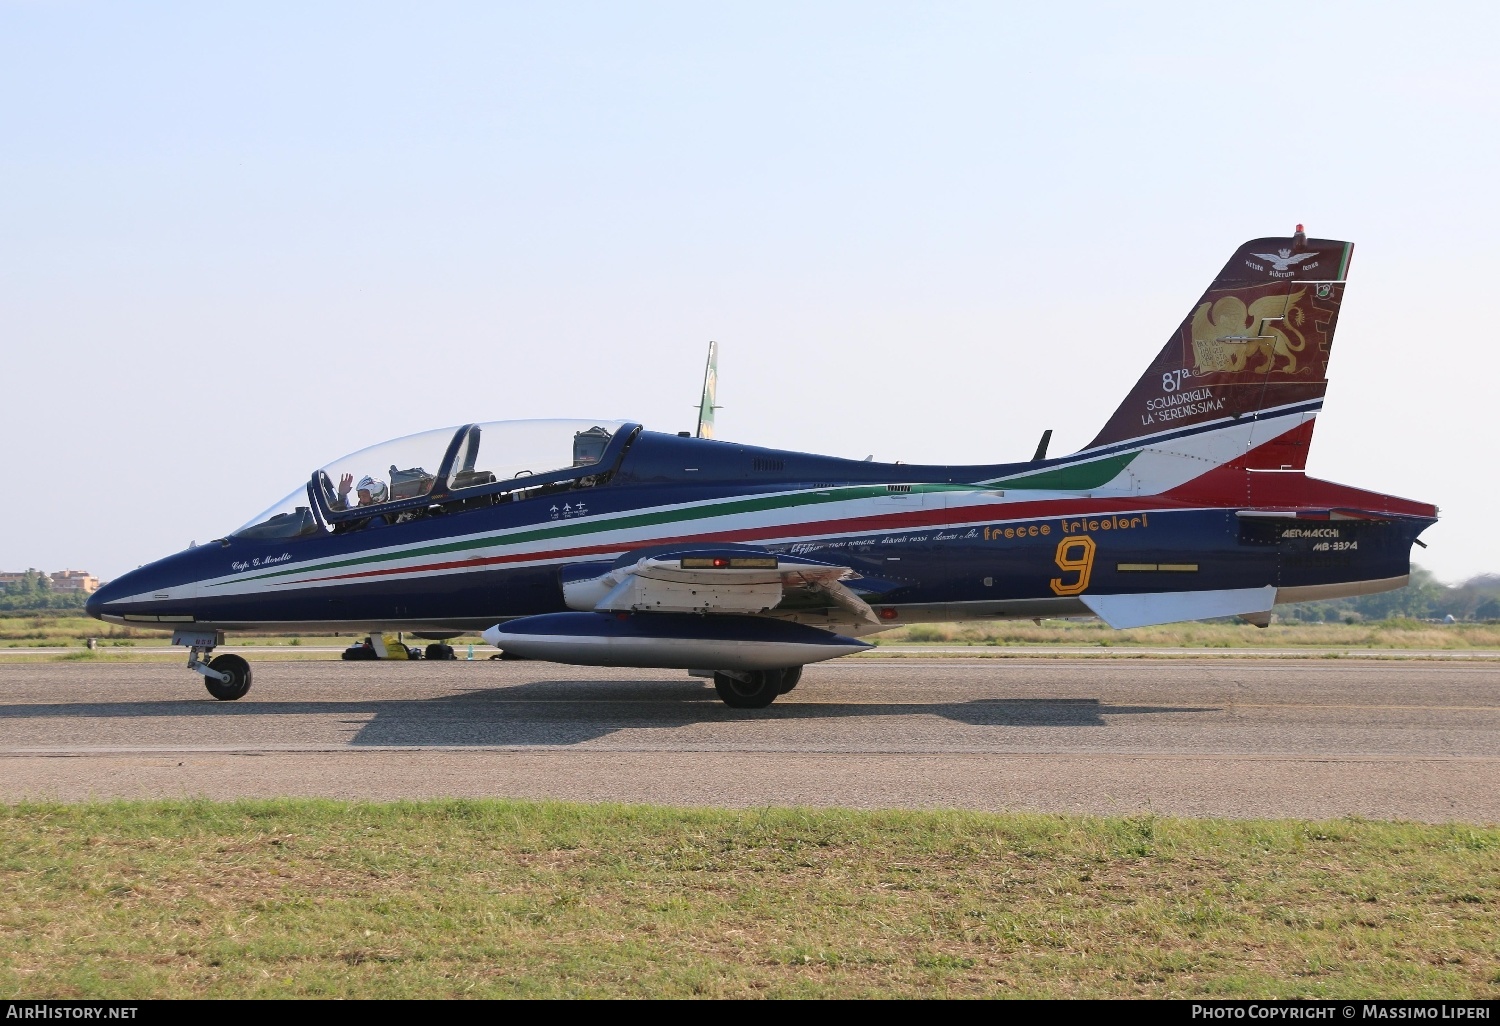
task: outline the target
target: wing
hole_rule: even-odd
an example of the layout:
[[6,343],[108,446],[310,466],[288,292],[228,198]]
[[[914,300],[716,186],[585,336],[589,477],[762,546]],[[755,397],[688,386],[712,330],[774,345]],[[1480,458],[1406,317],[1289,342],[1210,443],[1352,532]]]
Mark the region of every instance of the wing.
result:
[[686,613],[752,615],[771,614],[789,598],[798,609],[821,608],[823,617],[852,624],[876,625],[880,622],[869,605],[841,582],[859,576],[850,568],[804,558],[745,548],[688,548],[651,554],[603,568],[600,564],[566,567],[563,576],[564,599],[569,608],[581,611]]
[[1251,255],[1274,264],[1282,264],[1283,260],[1278,254],[1260,253],[1253,253]]
[[869,645],[838,631],[857,633],[881,626],[871,607],[840,582],[857,576],[851,568],[749,548],[732,547],[670,550],[626,555],[612,564],[577,564],[562,568],[564,600],[573,612],[534,615],[496,625],[483,632],[484,639],[513,657],[587,665],[701,668],[692,672],[781,670],[869,649]]
[[1316,256],[1316,253],[1310,252],[1293,255],[1285,259],[1284,263],[1289,264],[1296,264]]

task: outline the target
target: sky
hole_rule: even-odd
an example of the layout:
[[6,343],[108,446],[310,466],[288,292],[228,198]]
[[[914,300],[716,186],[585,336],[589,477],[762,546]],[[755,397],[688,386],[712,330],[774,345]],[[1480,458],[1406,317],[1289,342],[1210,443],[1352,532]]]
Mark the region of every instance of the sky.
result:
[[88,569],[106,578],[237,527],[338,456],[384,439],[462,422],[539,417],[631,418],[659,431],[691,429],[707,341],[720,342],[719,438],[858,458],[955,463],[1027,459],[1047,427],[1054,456],[1086,445],[1239,243],[1306,225],[1312,235],[1357,243],[1309,470],[1319,477],[1439,504],[1443,516],[1415,558],[1449,582],[1500,569],[1500,536],[1488,518],[1497,493],[1496,317],[1500,83],[1493,57],[1500,7],[1479,4],[779,3],[0,3],[0,433],[8,463],[0,488],[0,569]]

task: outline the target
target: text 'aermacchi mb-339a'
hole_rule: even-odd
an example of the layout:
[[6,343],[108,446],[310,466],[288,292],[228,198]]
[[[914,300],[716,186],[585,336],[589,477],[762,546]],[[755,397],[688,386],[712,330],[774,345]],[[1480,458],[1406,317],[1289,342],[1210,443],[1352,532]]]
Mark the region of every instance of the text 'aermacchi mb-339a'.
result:
[[870,648],[860,637],[918,621],[1096,616],[1117,628],[1235,615],[1264,626],[1274,604],[1399,589],[1408,579],[1410,546],[1437,517],[1435,506],[1310,478],[1304,473],[1352,251],[1347,242],[1307,238],[1300,227],[1292,237],[1257,239],[1239,248],[1090,444],[1072,455],[1048,459],[1045,438],[1030,461],[975,466],[881,464],[742,445],[711,439],[714,372],[712,351],[698,437],[654,432],[628,421],[558,420],[466,424],[374,446],[319,469],[287,499],[221,540],[174,554],[117,579],[91,596],[89,613],[114,623],[171,630],[216,698],[238,699],[250,688],[250,666],[235,654],[202,660],[230,631],[407,632],[438,641],[476,630],[510,657],[599,666],[679,668],[710,676],[731,707],[764,707],[797,684],[803,665]]

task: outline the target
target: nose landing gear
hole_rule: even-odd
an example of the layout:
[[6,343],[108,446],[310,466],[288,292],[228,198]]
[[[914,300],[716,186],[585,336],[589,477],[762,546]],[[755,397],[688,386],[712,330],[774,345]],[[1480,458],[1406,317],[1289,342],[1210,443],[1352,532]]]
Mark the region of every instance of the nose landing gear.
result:
[[232,701],[241,698],[250,690],[252,678],[251,668],[247,661],[238,655],[222,654],[205,663],[201,656],[210,652],[224,641],[222,632],[175,631],[172,644],[189,647],[188,668],[204,677],[205,686],[213,697],[222,701]]
[[232,654],[223,654],[212,659],[207,667],[219,673],[218,679],[205,675],[205,685],[212,696],[221,701],[232,701],[241,698],[250,690],[252,677],[251,668],[245,658]]

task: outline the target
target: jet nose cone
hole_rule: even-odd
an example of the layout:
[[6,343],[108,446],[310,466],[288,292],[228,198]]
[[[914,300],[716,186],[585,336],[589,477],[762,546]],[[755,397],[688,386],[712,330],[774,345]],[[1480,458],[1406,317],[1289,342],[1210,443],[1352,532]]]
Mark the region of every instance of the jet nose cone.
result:
[[88,615],[97,619],[102,619],[112,612],[111,606],[123,595],[129,594],[128,588],[124,586],[125,580],[131,575],[127,574],[122,578],[106,583],[89,596],[85,604],[85,610]]
[[114,590],[110,584],[106,584],[91,594],[87,599],[85,605],[85,610],[88,615],[96,619],[102,619],[109,606],[109,593]]

